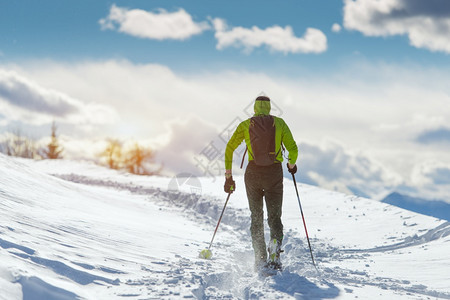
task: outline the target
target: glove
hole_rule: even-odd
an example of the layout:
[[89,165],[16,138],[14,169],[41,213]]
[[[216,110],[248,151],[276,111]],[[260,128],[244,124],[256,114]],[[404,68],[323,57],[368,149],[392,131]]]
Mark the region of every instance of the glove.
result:
[[289,163],[287,163],[287,167],[289,172],[290,173],[294,175],[297,171],[297,165],[295,164],[293,168],[291,168],[293,169],[289,168]]
[[233,193],[235,190],[235,181],[234,181],[232,176],[231,176],[227,178],[226,179],[224,187],[224,191],[227,193]]

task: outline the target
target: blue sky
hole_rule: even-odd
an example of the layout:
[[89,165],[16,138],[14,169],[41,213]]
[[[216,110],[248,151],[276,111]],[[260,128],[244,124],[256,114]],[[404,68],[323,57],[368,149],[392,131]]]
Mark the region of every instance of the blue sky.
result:
[[[448,54],[432,52],[410,46],[405,35],[366,38],[361,32],[344,30],[338,33],[331,32],[332,24],[343,24],[343,3],[339,1],[285,1],[278,3],[271,1],[217,1],[212,5],[206,1],[64,1],[5,1],[1,3],[0,20],[0,41],[3,61],[19,61],[29,59],[81,60],[92,59],[123,58],[136,63],[161,63],[176,69],[191,72],[195,69],[221,69],[231,66],[253,70],[270,70],[285,74],[300,74],[307,72],[319,73],[334,70],[355,57],[390,63],[413,63],[437,66],[448,63]],[[161,41],[134,37],[123,33],[101,30],[98,21],[106,17],[113,4],[124,8],[145,10],[154,12],[161,8],[173,13],[182,8],[198,22],[206,21],[210,18],[223,18],[232,26],[251,27],[255,25],[263,29],[274,25],[291,26],[297,36],[302,36],[308,27],[318,28],[326,35],[328,47],[324,53],[313,55],[270,53],[266,47],[256,48],[251,54],[243,53],[241,49],[229,48],[218,51],[212,30],[184,41],[168,40]]]
[[69,157],[94,156],[104,144],[99,142],[110,136],[125,140],[139,140],[158,149],[160,159],[168,172],[199,172],[195,157],[234,120],[246,118],[245,109],[259,93],[264,92],[282,109],[282,116],[290,126],[303,152],[300,163],[303,181],[346,192],[352,192],[376,198],[393,190],[429,198],[448,198],[449,178],[436,178],[436,174],[445,174],[450,168],[449,142],[450,58],[450,6],[446,0],[433,0],[426,6],[421,0],[291,1],[165,1],[0,1],[0,133],[4,137],[18,128],[44,143],[53,119],[57,122]]

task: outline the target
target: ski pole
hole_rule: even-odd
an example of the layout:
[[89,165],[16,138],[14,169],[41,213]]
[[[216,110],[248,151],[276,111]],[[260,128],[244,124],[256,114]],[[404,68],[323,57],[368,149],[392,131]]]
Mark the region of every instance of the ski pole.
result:
[[217,224],[212,238],[210,244],[208,248],[209,251],[211,247],[215,236],[217,231],[222,218],[227,204],[231,194],[231,192],[229,192],[226,201],[223,208],[219,219]]
[[210,249],[212,245],[213,241],[217,231],[222,218],[227,204],[229,200],[231,193],[231,191],[228,195],[223,208],[220,216],[218,221],[213,235],[210,243],[208,249],[202,250],[200,254],[200,257],[208,259],[212,256],[212,253]]
[[292,176],[296,192],[299,205],[303,222],[307,239],[310,252],[313,264],[317,271],[317,267],[315,263],[314,259],[310,242],[307,229],[305,220],[299,195],[297,187],[296,180],[294,174],[292,174]]

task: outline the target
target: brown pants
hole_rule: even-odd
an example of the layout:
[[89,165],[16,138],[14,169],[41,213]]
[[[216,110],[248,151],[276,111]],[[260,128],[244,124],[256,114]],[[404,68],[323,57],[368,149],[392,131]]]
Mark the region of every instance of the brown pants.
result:
[[269,166],[258,166],[251,160],[246,168],[245,177],[245,183],[248,201],[251,214],[251,225],[250,229],[252,238],[252,244],[255,254],[255,264],[267,260],[267,253],[264,235],[264,222],[263,199],[265,199],[268,217],[268,223],[270,230],[270,236],[271,240],[276,239],[280,246],[283,238],[283,225],[281,221],[283,194],[283,173],[281,163],[275,163]]

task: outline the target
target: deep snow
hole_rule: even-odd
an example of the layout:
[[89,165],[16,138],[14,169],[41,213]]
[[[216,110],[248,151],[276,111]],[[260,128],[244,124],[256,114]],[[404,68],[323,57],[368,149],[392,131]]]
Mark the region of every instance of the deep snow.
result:
[[252,272],[253,258],[249,233],[249,216],[242,177],[236,177],[237,191],[232,195],[213,245],[213,260],[198,259],[199,251],[208,246],[224,202],[223,179],[202,178],[189,180],[155,177],[135,176],[106,169],[86,162],[66,161],[31,161],[0,155],[0,299],[175,299],[179,298],[294,299],[398,299],[450,298],[450,223],[375,201],[328,191],[302,184],[298,185],[313,250],[319,269],[318,273],[312,265],[292,181],[285,179],[283,218],[285,233],[283,260],[285,271],[272,277],[260,278]]

